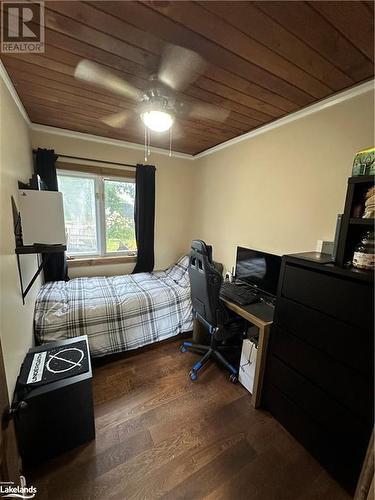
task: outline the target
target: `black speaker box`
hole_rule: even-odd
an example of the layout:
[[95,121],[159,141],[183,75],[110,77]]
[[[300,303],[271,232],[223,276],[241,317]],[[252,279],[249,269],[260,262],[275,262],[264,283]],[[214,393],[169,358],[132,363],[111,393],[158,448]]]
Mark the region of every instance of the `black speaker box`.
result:
[[27,468],[78,446],[95,438],[95,432],[92,390],[92,373],[87,336],[80,336],[72,339],[51,343],[32,349],[28,353],[22,366],[16,387],[13,403],[15,426],[19,450],[25,467]]

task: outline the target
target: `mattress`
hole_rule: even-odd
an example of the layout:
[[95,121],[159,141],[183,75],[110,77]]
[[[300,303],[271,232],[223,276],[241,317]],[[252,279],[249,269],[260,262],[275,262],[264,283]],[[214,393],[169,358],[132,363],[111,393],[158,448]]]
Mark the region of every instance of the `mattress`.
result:
[[82,335],[88,335],[91,355],[97,357],[133,349],[169,338],[181,333],[192,330],[192,309],[188,271],[188,257],[184,256],[174,265],[164,271],[107,277],[76,278],[69,281],[50,282],[42,286],[37,296],[34,317],[34,330],[37,343],[41,344],[53,341],[71,338]]

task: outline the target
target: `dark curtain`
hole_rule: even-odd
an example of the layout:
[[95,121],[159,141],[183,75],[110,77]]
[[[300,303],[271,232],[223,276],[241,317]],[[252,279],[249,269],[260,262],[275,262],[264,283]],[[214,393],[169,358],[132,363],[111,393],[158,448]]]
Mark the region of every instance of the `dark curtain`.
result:
[[155,166],[137,165],[136,174],[135,218],[135,228],[137,247],[137,263],[132,273],[151,272],[154,267],[154,231],[155,209]]
[[[40,177],[43,190],[52,191],[58,191],[57,173],[56,172],[55,162],[58,157],[53,150],[50,150],[38,148],[36,155],[35,170],[36,174]],[[60,253],[43,254],[43,258],[46,262],[44,269],[44,277],[46,282],[55,281],[68,280],[67,267],[65,252],[58,252]]]

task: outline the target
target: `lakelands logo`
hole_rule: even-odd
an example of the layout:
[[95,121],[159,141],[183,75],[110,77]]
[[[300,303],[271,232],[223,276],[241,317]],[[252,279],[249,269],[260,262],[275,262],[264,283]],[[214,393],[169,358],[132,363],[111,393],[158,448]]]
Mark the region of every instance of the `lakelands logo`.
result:
[[44,53],[44,1],[25,2],[16,0],[14,1],[3,1],[1,13],[1,51],[4,53]]
[[24,476],[20,476],[20,485],[15,485],[14,482],[0,482],[0,494],[1,498],[5,498],[28,499],[32,499],[36,496],[37,491],[36,487],[32,486],[26,487],[26,481]]

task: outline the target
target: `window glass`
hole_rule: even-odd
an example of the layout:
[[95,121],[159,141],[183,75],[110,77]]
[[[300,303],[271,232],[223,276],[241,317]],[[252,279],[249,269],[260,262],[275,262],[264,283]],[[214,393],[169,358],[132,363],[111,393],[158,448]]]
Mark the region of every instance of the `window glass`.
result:
[[64,213],[67,238],[67,250],[68,254],[72,255],[83,254],[81,255],[99,253],[98,242],[98,236],[96,224],[96,213],[95,178],[72,175],[58,174],[58,182],[59,190],[63,195]]
[[104,196],[106,248],[106,253],[119,252],[134,254],[137,250],[135,236],[134,210],[135,190],[135,183],[127,181],[104,179]]

